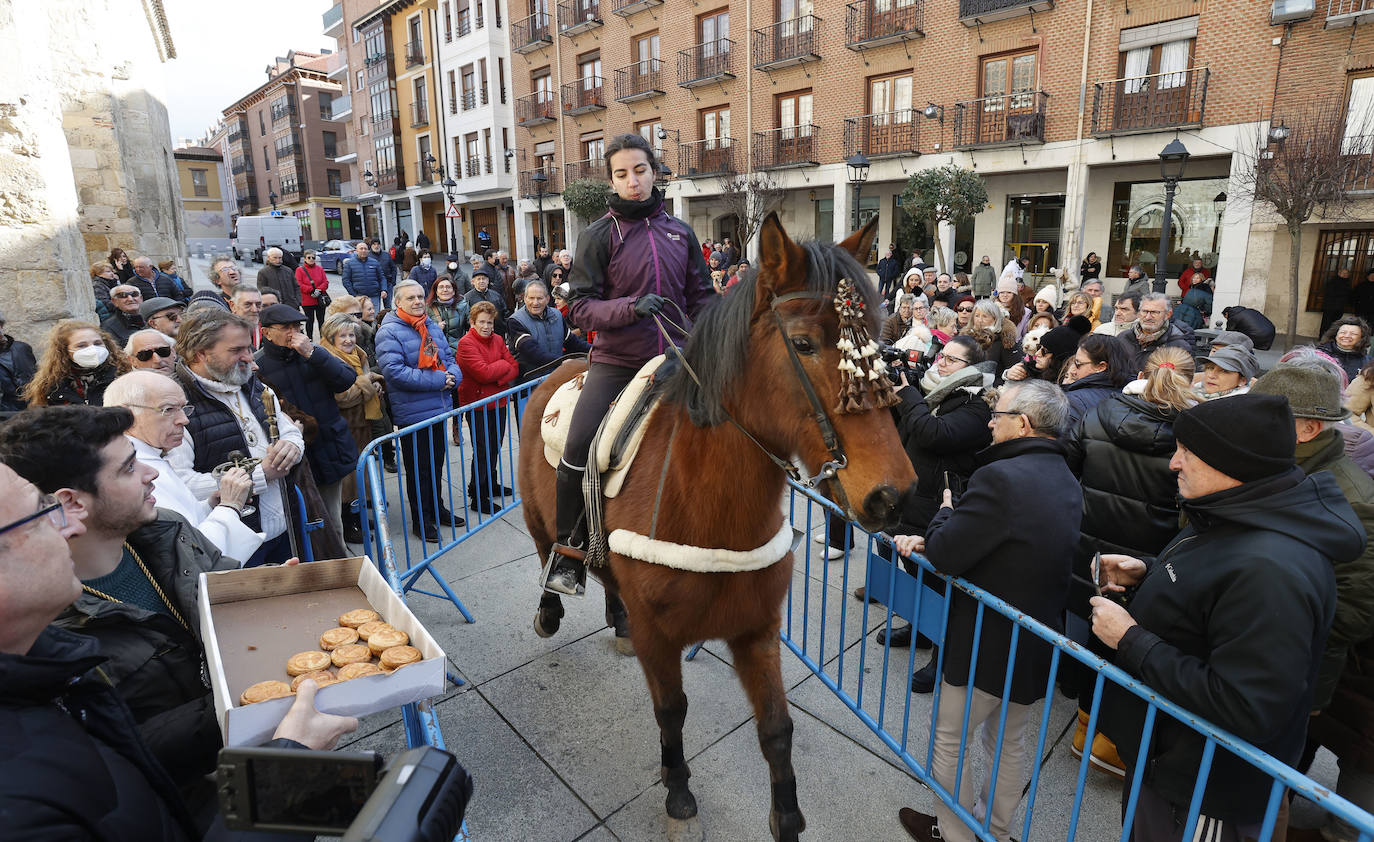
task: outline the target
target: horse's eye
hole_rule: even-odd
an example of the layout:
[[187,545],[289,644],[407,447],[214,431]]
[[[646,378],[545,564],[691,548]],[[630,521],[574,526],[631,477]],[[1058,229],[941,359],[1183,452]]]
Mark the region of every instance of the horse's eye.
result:
[[797,353],[810,355],[815,353],[815,347],[809,338],[804,336],[791,337],[792,344]]

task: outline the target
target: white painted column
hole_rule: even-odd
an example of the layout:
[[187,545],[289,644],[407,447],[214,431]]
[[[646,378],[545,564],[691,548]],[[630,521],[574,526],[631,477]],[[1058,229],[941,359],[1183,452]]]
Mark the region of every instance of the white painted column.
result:
[[833,192],[833,216],[832,223],[833,241],[838,244],[850,235],[852,231],[853,221],[853,188],[848,184],[846,172],[842,169],[838,171],[837,180],[832,184]]
[[388,249],[397,235],[393,204],[390,200],[383,199],[379,206],[379,217],[381,225],[381,231],[380,238],[384,249]]
[[422,197],[418,195],[413,194],[409,196],[409,203],[411,214],[411,229],[409,233],[412,243],[418,235],[418,232],[424,230],[424,222]]
[[[1224,308],[1240,304],[1243,276],[1246,262],[1253,211],[1253,201],[1242,195],[1244,191],[1233,188],[1227,192],[1228,198],[1223,215],[1218,249],[1219,260],[1215,278],[1212,323],[1216,322]],[[1244,155],[1233,155],[1229,176],[1231,185],[1242,184],[1242,172],[1245,166]]]
[[534,232],[527,206],[531,203],[517,200],[514,217],[516,229],[514,236],[514,242],[518,243],[519,253],[523,256],[533,261],[537,255],[534,245]]
[[1089,169],[1086,163],[1078,161],[1068,164],[1066,180],[1066,205],[1063,217],[1063,229],[1061,235],[1060,266],[1068,269],[1072,277],[1078,278],[1078,266],[1089,249],[1085,248],[1082,241],[1082,233],[1086,227],[1087,200],[1089,185]]
[[953,274],[954,268],[954,258],[955,226],[945,221],[938,222],[936,235],[939,239],[945,260],[944,266],[940,267],[941,271]]

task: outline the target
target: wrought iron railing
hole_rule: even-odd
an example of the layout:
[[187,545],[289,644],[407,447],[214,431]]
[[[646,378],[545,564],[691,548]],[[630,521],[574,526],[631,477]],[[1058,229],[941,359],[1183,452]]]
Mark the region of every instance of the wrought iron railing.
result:
[[818,165],[819,127],[813,124],[793,125],[754,133],[752,150],[755,169],[769,169]]
[[626,67],[614,71],[615,91],[615,101],[626,103],[663,95],[662,70],[662,60],[655,58],[638,61]]
[[773,68],[819,60],[819,44],[821,19],[813,15],[804,15],[799,17],[781,21],[753,31],[752,59],[754,67],[761,69]]
[[1041,91],[1021,91],[956,103],[954,117],[954,146],[963,148],[1001,144],[1034,143],[1044,142],[1046,113],[1049,93]]
[[564,113],[571,115],[581,114],[605,108],[603,92],[603,80],[599,75],[590,77],[583,77],[578,80],[563,85],[561,91],[562,106]]
[[1091,119],[1091,134],[1103,134],[1142,131],[1187,125],[1199,125],[1203,122],[1210,71],[1204,67],[1131,77],[1095,83]]
[[[526,198],[536,198],[541,194],[545,196],[562,193],[562,186],[557,167],[549,166],[520,172],[518,178],[518,186],[521,197]],[[540,182],[533,177],[536,172],[542,172],[545,176],[541,192]]]
[[738,170],[736,162],[734,139],[729,137],[720,137],[681,143],[678,149],[679,164],[677,176],[692,178],[735,174]]
[[600,0],[566,0],[558,4],[558,21],[560,33],[569,36],[603,25],[601,15]]
[[406,43],[404,47],[405,64],[407,68],[413,67],[423,64],[425,60],[424,55],[423,40],[414,40]]
[[603,181],[608,181],[604,159],[587,159],[565,164],[564,173],[566,180],[570,182],[581,178],[591,178]]
[[426,103],[422,102],[416,102],[411,104],[411,127],[419,127],[429,124],[428,108]]
[[552,43],[550,15],[546,12],[537,12],[513,24],[510,44],[513,51],[517,53],[526,53],[546,46]]
[[919,154],[919,135],[921,112],[915,109],[902,109],[893,111],[869,114],[845,119],[844,155],[848,157],[859,152],[870,158]]
[[695,45],[678,53],[678,84],[682,87],[691,87],[716,81],[733,78],[732,59],[734,42],[729,39],[716,39]]
[[923,22],[924,0],[909,0],[904,4],[895,3],[890,0],[861,0],[846,6],[846,45],[851,49],[860,50],[902,40],[909,40],[923,36]]
[[529,127],[553,121],[556,117],[553,92],[546,90],[538,90],[516,99],[516,121],[518,125]]

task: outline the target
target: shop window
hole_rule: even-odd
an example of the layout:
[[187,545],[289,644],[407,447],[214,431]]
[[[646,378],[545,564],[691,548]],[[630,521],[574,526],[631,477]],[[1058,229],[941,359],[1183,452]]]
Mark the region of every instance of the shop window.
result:
[[1320,312],[1322,308],[1324,282],[1342,268],[1351,268],[1351,285],[1361,281],[1374,267],[1374,228],[1321,231],[1317,247],[1306,302],[1306,310],[1310,312]]

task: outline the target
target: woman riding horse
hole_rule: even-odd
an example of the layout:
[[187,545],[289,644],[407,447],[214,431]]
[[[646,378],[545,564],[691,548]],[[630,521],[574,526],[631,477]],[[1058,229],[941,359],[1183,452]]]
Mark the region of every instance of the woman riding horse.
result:
[[614,139],[605,147],[605,165],[615,193],[609,200],[609,211],[580,235],[570,283],[571,320],[582,330],[597,332],[586,377],[570,425],[565,447],[556,475],[556,541],[549,559],[549,574],[544,586],[550,592],[573,595],[583,594],[586,541],[582,484],[590,445],[611,403],[648,360],[666,351],[665,340],[652,318],[672,302],[666,321],[677,322],[684,315],[694,320],[704,305],[714,298],[709,273],[696,237],[689,224],[663,211],[663,194],[654,184],[659,165],[648,142],[637,134],[625,134]]

